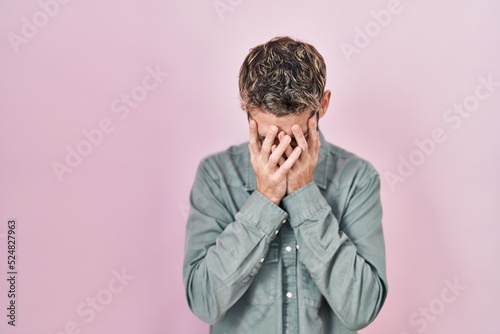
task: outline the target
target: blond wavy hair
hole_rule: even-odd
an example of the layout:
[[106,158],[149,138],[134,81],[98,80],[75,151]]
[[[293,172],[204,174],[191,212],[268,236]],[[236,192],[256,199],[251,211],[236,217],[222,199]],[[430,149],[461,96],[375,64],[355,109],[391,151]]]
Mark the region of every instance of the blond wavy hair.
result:
[[297,115],[309,107],[315,110],[319,107],[326,83],[326,66],[323,58],[316,48],[307,43],[295,40],[289,37],[276,37],[265,43],[252,48],[242,64],[239,74],[239,87],[241,108],[248,113],[258,109],[278,116]]

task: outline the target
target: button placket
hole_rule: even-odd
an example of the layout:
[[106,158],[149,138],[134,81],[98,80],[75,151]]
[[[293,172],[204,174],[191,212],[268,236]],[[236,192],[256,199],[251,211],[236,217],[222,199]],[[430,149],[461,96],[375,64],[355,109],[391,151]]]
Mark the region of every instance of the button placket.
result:
[[283,309],[283,319],[285,332],[296,333],[296,328],[298,328],[297,281],[297,255],[294,249],[296,242],[294,232],[290,224],[285,224],[281,229],[280,237],[281,243],[281,251],[283,267],[282,287]]

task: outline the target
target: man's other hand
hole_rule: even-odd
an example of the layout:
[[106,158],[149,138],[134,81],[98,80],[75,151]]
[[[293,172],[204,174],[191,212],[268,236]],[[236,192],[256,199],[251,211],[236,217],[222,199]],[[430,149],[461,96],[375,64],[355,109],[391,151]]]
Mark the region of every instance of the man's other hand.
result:
[[[297,146],[301,148],[301,153],[299,158],[296,163],[294,163],[291,169],[287,174],[287,184],[286,195],[290,194],[304,186],[313,180],[314,176],[314,172],[317,164],[320,147],[319,131],[317,129],[317,122],[316,117],[313,117],[308,120],[309,133],[307,140],[299,125],[293,125],[292,129]],[[290,158],[293,153],[292,147],[288,145],[285,151],[286,157]],[[279,133],[279,140],[282,141],[286,136],[284,132]],[[283,157],[279,162],[282,163],[285,161]]]

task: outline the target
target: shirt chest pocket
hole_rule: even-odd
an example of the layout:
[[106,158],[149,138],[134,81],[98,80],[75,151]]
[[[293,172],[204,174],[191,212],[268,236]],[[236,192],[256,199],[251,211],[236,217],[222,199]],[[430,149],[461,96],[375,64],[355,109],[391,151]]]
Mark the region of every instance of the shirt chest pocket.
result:
[[266,255],[264,260],[263,264],[274,263],[278,262],[279,256],[279,246],[278,242],[275,241],[278,239],[274,239],[270,244]]

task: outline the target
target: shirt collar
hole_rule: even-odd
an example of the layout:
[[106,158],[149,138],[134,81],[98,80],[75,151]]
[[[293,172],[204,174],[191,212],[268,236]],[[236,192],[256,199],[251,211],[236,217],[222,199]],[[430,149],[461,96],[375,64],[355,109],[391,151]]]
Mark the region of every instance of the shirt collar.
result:
[[[328,154],[327,143],[320,129],[319,131],[320,143],[320,150],[318,160],[314,174],[314,180],[317,186],[323,189],[326,189],[327,181],[327,174],[328,160],[330,159],[330,155]],[[245,189],[248,191],[252,191],[256,189],[256,179],[254,171],[251,165],[250,158],[249,150],[246,150],[245,155],[245,166],[247,167],[247,171]]]

